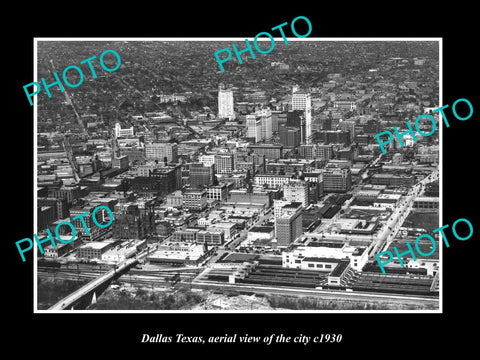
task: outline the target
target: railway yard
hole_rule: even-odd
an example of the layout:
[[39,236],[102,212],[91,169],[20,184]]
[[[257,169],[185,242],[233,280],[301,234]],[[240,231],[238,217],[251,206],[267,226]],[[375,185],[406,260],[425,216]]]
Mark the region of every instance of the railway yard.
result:
[[[282,267],[279,261],[272,260],[272,256],[264,257],[258,255],[254,264],[222,262],[201,266],[188,266],[156,265],[145,263],[131,268],[112,283],[111,286],[126,285],[155,291],[159,289],[174,292],[181,288],[195,289],[217,293],[224,293],[236,296],[266,296],[310,297],[340,301],[386,301],[393,306],[408,303],[431,308],[438,308],[438,276],[426,275],[422,269],[409,269],[408,273],[403,269],[384,275],[379,272],[378,268],[368,268],[361,272],[349,269],[338,286],[328,285],[329,272],[323,272]],[[54,265],[39,264],[37,272],[40,279],[51,281],[75,280],[84,282],[97,278],[113,267],[106,264],[93,264],[71,263]],[[250,264],[244,276],[237,277],[233,284],[229,279],[243,269],[246,264]],[[237,254],[242,260],[241,253],[229,253],[230,259]],[[213,304],[206,309],[216,308]]]

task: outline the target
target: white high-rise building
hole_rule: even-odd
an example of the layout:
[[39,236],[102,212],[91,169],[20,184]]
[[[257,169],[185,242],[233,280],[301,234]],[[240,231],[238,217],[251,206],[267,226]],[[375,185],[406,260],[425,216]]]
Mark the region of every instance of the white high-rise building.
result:
[[203,155],[199,156],[199,162],[206,166],[210,166],[215,164],[215,155],[211,154],[213,155]]
[[274,218],[277,218],[281,216],[283,212],[282,210],[285,205],[290,204],[290,201],[289,201],[282,199],[274,199],[273,203],[274,213]]
[[246,116],[247,137],[255,139],[255,142],[270,140],[273,136],[272,125],[273,125],[272,118],[272,111],[268,108],[264,108]]
[[227,119],[232,120],[235,118],[234,109],[233,94],[232,90],[228,90],[221,88],[219,88],[218,97],[218,116],[221,118],[229,118]]
[[272,113],[270,109],[268,108],[264,108],[262,109],[257,111],[256,113],[261,119],[261,134],[262,140],[263,140],[267,141],[271,139],[273,134],[272,127]]
[[133,136],[134,134],[134,130],[133,126],[129,128],[122,129],[120,123],[116,123],[115,126],[115,135],[117,138],[120,137]]
[[258,142],[262,140],[262,122],[260,117],[255,113],[254,114],[250,114],[246,116],[246,129],[247,127],[246,137],[254,139],[255,143]]
[[311,97],[310,93],[303,92],[298,90],[298,87],[294,87],[292,95],[292,110],[300,110],[304,111],[305,115],[305,143],[307,144],[311,143],[312,137],[312,112]]
[[302,203],[303,206],[306,207],[309,205],[309,190],[308,183],[304,181],[298,180],[293,180],[288,183],[284,185],[284,197],[287,201],[292,202],[297,202]]

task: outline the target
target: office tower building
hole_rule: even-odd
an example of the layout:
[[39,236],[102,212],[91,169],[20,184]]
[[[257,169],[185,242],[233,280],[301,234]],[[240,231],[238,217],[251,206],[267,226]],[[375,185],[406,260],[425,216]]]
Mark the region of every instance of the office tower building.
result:
[[67,218],[69,213],[68,210],[68,204],[66,199],[50,197],[38,197],[37,200],[37,206],[40,207],[50,207],[54,208],[54,214],[55,218],[54,220]]
[[303,218],[302,213],[303,212],[302,207],[299,208],[293,205],[285,205],[284,208],[287,207],[292,206],[292,210],[295,209],[294,211],[286,211],[280,216],[275,219],[275,231],[277,242],[277,246],[283,247],[287,246],[300,236],[301,236],[303,231],[302,226],[302,222]]
[[272,127],[272,113],[270,109],[268,108],[262,108],[256,112],[257,116],[259,116],[261,120],[261,135],[262,141],[267,141],[271,139],[273,134]]
[[234,155],[232,154],[217,154],[214,159],[215,163],[215,169],[216,173],[221,174],[231,174],[235,168],[234,165]]
[[279,128],[279,121],[280,117],[285,117],[285,113],[284,115],[281,111],[274,110],[273,112],[272,110],[272,131],[273,133],[278,132]]
[[287,115],[286,126],[298,128],[300,131],[300,140],[302,144],[305,144],[306,133],[305,120],[304,111],[300,110],[292,110],[288,111],[286,115]]
[[282,210],[285,205],[290,204],[290,201],[288,201],[284,199],[274,199],[273,202],[274,218],[280,217],[282,214],[283,213]]
[[321,159],[327,161],[333,158],[333,146],[331,145],[327,145],[317,144],[316,151],[316,157]]
[[305,138],[303,142],[307,144],[311,143],[312,137],[312,114],[311,97],[309,93],[303,92],[298,90],[293,92],[292,97],[292,110],[300,110],[304,112],[305,120]]
[[182,186],[181,165],[175,165],[163,166],[159,165],[151,165],[140,166],[137,170],[138,176],[127,180],[130,186],[130,190],[142,193],[155,193],[159,195],[165,195],[177,190]]
[[[92,214],[94,207],[92,206],[79,207],[74,207],[69,210],[70,216],[70,221],[73,225],[77,233],[82,234],[87,234],[86,226],[89,232],[96,231],[97,226],[94,225]],[[100,211],[96,212],[97,220],[99,216]],[[86,213],[84,212],[88,212],[88,215],[78,216]]]
[[317,144],[301,144],[298,149],[299,157],[305,159],[311,160],[316,158],[317,154]]
[[190,184],[192,188],[197,189],[210,186],[214,184],[214,165],[206,166],[200,163],[194,163],[190,164],[189,171]]
[[210,166],[214,164],[215,164],[215,156],[214,154],[211,154],[207,155],[202,155],[198,158],[201,163],[206,166]]
[[265,156],[266,159],[278,159],[282,157],[283,151],[283,145],[269,144],[265,144],[263,145],[250,145],[246,148],[249,148],[247,149],[253,151],[253,153],[261,156]]
[[322,126],[322,130],[332,130],[332,118],[329,117],[324,119],[321,122]]
[[169,163],[178,163],[178,148],[177,144],[173,143],[163,143],[159,142],[157,143],[147,143],[145,146],[145,153],[146,159],[153,160],[157,160],[163,162],[166,160]]
[[295,127],[286,127],[282,126],[280,129],[279,134],[279,139],[280,143],[286,147],[296,147],[300,145],[301,140],[301,136],[300,129]]
[[326,161],[330,160],[333,156],[333,145],[313,144],[308,144],[306,145],[300,145],[298,149],[300,157],[308,160],[317,159]]
[[286,184],[285,184],[283,189],[284,193],[284,197],[287,201],[292,202],[296,202],[301,203],[306,208],[309,204],[309,187],[306,181],[297,180],[293,180]]
[[352,185],[351,172],[349,168],[328,168],[323,171],[323,184],[325,192],[329,192],[344,193],[350,190]]
[[127,169],[129,166],[129,160],[128,155],[122,155],[124,156],[114,157],[112,159],[112,168],[115,169]]
[[255,143],[262,141],[262,125],[261,118],[254,113],[255,114],[250,114],[246,116],[246,127],[247,129],[246,134],[246,138],[250,139]]
[[218,94],[218,116],[221,118],[229,118],[227,119],[232,120],[235,118],[234,109],[233,93],[232,90],[227,90],[221,87],[220,86]]
[[54,206],[38,206],[37,209],[37,216],[38,228],[42,228],[43,229],[47,227],[53,222],[56,220],[55,217],[55,211],[56,211]]
[[192,211],[200,211],[204,210],[207,206],[207,190],[195,189],[184,189],[182,193],[182,204],[183,208]]
[[334,130],[326,131],[328,130],[324,130],[315,133],[315,142],[320,143],[329,144],[333,143],[338,144],[350,145],[351,142],[350,131]]
[[246,137],[251,139],[256,142],[267,141],[271,139],[273,134],[273,128],[272,113],[269,108],[262,108],[254,113],[246,116],[246,121],[247,133]]
[[122,137],[133,136],[134,134],[134,130],[133,126],[129,128],[122,129],[120,123],[116,123],[115,126],[115,135],[118,139],[118,137]]

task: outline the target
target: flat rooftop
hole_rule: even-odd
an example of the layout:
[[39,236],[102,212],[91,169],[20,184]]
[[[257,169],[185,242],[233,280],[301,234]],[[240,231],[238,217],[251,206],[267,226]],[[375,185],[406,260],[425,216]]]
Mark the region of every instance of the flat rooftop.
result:
[[339,259],[323,257],[306,257],[302,260],[304,261],[313,262],[320,262],[335,263],[339,263],[340,261]]
[[412,176],[400,174],[401,175],[397,175],[388,173],[378,173],[372,175],[372,178],[411,178]]
[[301,202],[292,202],[289,204],[287,204],[282,207],[285,208],[297,208],[303,205],[302,204]]
[[340,248],[341,248],[345,245],[345,241],[333,241],[325,240],[313,237],[306,236],[302,238],[301,238],[294,243],[296,245],[302,246],[319,247]]
[[337,277],[341,275],[349,264],[349,261],[345,261],[343,260],[338,262],[338,264],[330,274],[329,276],[337,276]]
[[255,226],[249,230],[249,232],[253,232],[268,233],[272,232],[274,228],[273,226]]
[[414,199],[414,201],[418,201],[431,202],[439,202],[439,198],[437,197],[418,197]]
[[81,246],[80,248],[91,248],[100,250],[107,246],[112,244],[113,241],[105,241],[103,242],[90,242]]

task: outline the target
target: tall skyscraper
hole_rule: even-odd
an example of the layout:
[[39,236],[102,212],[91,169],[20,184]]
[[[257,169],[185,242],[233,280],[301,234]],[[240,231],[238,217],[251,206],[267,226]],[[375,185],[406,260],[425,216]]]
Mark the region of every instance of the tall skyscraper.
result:
[[275,219],[275,231],[277,242],[277,246],[286,247],[291,243],[297,238],[302,235],[303,229],[302,230],[303,210],[302,206],[298,207],[296,203],[292,203],[291,205],[285,205],[284,208],[291,207],[293,211],[284,211],[283,214]]
[[302,203],[303,207],[307,207],[309,203],[309,187],[307,182],[299,180],[293,180],[288,183],[284,185],[284,197],[287,201],[291,202],[295,202]]
[[278,126],[280,117],[284,118],[287,115],[277,110],[273,110],[275,111],[272,111],[272,132],[274,133],[278,131]]
[[273,126],[272,125],[272,113],[270,109],[268,108],[264,108],[262,109],[257,111],[256,113],[259,117],[260,115],[261,123],[261,136],[263,141],[267,141],[271,139]]
[[290,204],[290,202],[284,199],[274,199],[273,202],[274,214],[274,218],[280,217],[282,215],[283,211],[283,207],[288,204]]
[[246,126],[247,130],[246,133],[246,137],[251,139],[256,143],[262,141],[262,133],[261,118],[254,113],[255,114],[250,114],[246,116]]
[[246,116],[247,138],[254,139],[255,142],[263,141],[267,141],[271,139],[273,134],[273,128],[272,113],[269,108],[262,108],[254,113]]
[[286,126],[291,127],[295,127],[299,129],[300,131],[300,143],[305,144],[306,135],[305,120],[304,111],[300,110],[292,110],[287,112],[287,117]]
[[307,144],[311,143],[312,133],[312,114],[311,97],[310,93],[303,92],[298,90],[295,86],[292,95],[292,110],[300,110],[304,111],[305,117],[305,138],[303,143]]
[[232,90],[226,90],[220,85],[218,95],[218,116],[221,118],[227,118],[232,121],[235,117],[234,110],[233,93]]

